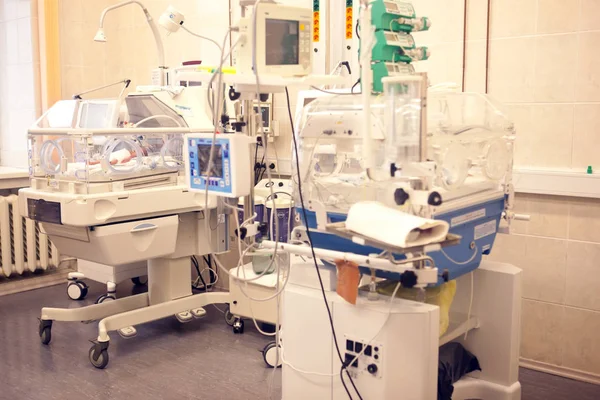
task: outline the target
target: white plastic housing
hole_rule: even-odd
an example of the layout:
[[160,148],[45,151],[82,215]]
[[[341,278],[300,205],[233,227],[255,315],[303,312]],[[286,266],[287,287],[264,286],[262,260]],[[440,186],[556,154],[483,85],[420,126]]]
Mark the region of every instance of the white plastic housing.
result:
[[185,16],[179,11],[171,5],[161,15],[159,19],[159,25],[166,29],[169,33],[173,33],[178,31],[181,25],[185,20]]
[[240,33],[244,39],[239,43],[236,57],[238,73],[254,75],[253,66],[253,57],[256,57],[256,64],[259,74],[278,75],[283,77],[302,76],[309,75],[312,71],[312,30],[311,26],[313,18],[312,10],[305,8],[291,7],[276,3],[272,4],[263,2],[256,8],[256,49],[253,48],[253,38],[255,33],[253,16],[240,19]]

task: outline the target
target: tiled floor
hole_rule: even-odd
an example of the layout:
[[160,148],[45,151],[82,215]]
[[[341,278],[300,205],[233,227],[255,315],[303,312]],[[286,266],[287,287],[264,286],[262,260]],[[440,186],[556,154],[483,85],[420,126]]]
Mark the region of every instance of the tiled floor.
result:
[[[221,312],[209,306],[207,318],[181,325],[174,317],[141,326],[137,337],[127,340],[113,333],[109,350],[110,364],[105,370],[94,369],[89,363],[87,353],[91,345],[88,340],[97,337],[97,324],[67,323],[54,323],[52,331],[52,342],[48,347],[40,344],[37,331],[37,321],[41,306],[78,307],[92,302],[104,290],[101,285],[91,284],[89,298],[82,302],[74,302],[68,299],[63,285],[0,297],[0,400],[26,400],[143,399],[268,399],[269,382],[273,376],[272,398],[279,398],[281,390],[281,371],[265,368],[260,350],[270,340],[260,335],[247,323],[244,335],[233,335],[231,328],[224,323]],[[522,369],[523,400],[560,400],[564,399],[593,400],[600,399],[600,387]],[[131,284],[121,284],[118,295],[124,296],[131,292]]]

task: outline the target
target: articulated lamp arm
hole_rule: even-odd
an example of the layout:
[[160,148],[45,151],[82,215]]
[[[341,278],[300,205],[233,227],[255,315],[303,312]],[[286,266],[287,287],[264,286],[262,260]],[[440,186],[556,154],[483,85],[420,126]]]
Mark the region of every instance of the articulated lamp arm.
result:
[[165,68],[165,60],[163,43],[158,29],[152,17],[145,6],[140,1],[134,0],[130,0],[105,8],[101,15],[99,27],[94,40],[98,42],[106,42],[106,38],[103,27],[104,20],[108,12],[125,6],[134,3],[141,7],[146,17],[147,22],[151,30],[155,40],[159,59],[159,68]]

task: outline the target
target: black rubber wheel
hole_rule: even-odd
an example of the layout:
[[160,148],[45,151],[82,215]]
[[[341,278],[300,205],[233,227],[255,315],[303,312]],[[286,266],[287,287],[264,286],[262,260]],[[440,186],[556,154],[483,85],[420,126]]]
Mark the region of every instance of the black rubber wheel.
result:
[[44,320],[40,319],[39,321],[38,330],[39,337],[42,344],[47,345],[50,343],[51,339],[51,330],[53,321],[51,320]]
[[148,282],[148,277],[146,276],[139,276],[141,277],[137,277],[131,278],[131,280],[135,286],[146,286]]
[[236,319],[236,317],[231,313],[229,305],[228,305],[225,311],[224,315],[225,321],[229,326],[233,326]]
[[87,295],[88,291],[88,286],[82,281],[75,281],[67,284],[67,294],[70,299],[75,300],[80,300],[84,299]]
[[109,360],[108,351],[105,349],[100,351],[100,353],[97,358],[98,359],[94,359],[96,355],[96,345],[95,345],[90,348],[89,353],[89,359],[91,364],[96,368],[100,369],[104,369],[108,364]]
[[98,304],[108,301],[116,300],[116,298],[112,295],[102,294],[104,295],[99,296],[95,303]]
[[44,328],[43,328],[40,334],[40,340],[42,344],[47,345],[51,342],[51,329],[50,327],[46,327]]
[[243,334],[244,332],[244,321],[240,319],[236,319],[236,320],[233,325],[233,333],[236,334]]
[[279,357],[277,357],[276,350],[276,346],[275,342],[270,342],[264,347],[262,352],[264,361],[267,366],[271,368],[275,368],[275,364],[277,363],[277,368],[280,368],[282,364],[281,347],[279,347]]

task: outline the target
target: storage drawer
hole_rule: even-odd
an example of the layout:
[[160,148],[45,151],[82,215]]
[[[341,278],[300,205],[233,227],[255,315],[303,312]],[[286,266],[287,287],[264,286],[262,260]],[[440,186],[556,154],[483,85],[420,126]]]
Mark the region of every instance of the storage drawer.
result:
[[112,265],[121,265],[171,255],[175,250],[177,240],[179,220],[177,215],[156,218],[132,222],[120,223],[71,231],[60,225],[42,223],[43,229],[62,254],[103,264]]

